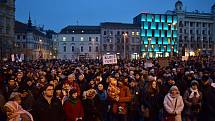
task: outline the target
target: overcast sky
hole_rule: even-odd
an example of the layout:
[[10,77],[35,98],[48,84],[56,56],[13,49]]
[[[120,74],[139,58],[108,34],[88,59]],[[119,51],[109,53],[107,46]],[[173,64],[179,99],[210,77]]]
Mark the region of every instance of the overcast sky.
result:
[[[16,0],[16,19],[22,22],[27,22],[29,12],[31,13],[32,23],[38,25],[44,25],[46,29],[52,29],[58,32],[64,27],[68,25],[99,25],[100,22],[119,22],[132,23],[133,16],[134,17],[142,12],[160,13],[164,13],[168,10],[174,10],[176,0]],[[192,11],[197,10],[206,12],[210,12],[211,7],[215,2],[214,0],[182,0],[184,7],[187,11]]]

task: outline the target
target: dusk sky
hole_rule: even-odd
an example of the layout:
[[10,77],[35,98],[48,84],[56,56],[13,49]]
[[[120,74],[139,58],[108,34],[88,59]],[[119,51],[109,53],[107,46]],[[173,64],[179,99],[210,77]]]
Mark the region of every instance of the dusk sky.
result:
[[[52,29],[58,32],[64,27],[68,25],[83,25],[99,25],[100,22],[117,22],[132,23],[133,16],[134,17],[142,12],[160,13],[164,13],[168,10],[173,10],[175,5],[176,0],[16,0],[16,20],[27,23],[29,11],[31,15],[33,25],[44,25],[46,29]],[[210,12],[210,8],[215,2],[214,0],[182,0],[184,7],[188,11],[192,11],[197,10],[206,12]]]

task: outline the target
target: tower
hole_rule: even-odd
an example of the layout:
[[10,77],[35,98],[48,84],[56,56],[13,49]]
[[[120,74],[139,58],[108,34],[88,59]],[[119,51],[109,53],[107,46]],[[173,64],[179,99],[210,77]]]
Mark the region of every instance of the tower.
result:
[[214,14],[215,14],[215,2],[211,8],[211,13]]
[[28,23],[28,27],[31,28],[32,26],[31,18],[30,13],[29,11],[29,16]]
[[183,3],[179,0],[175,3],[175,10],[178,11],[182,11],[183,5]]

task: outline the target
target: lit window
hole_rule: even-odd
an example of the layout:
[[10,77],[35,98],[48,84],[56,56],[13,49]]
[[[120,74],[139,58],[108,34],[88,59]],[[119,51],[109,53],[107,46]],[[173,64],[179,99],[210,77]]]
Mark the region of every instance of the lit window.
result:
[[136,36],[139,36],[139,32],[136,32]]
[[66,37],[63,37],[63,41],[66,41]]
[[81,41],[85,40],[83,39],[85,38],[81,37]]
[[136,33],[132,32],[132,36],[136,35],[134,34]]
[[84,33],[83,29],[82,32],[83,33]]

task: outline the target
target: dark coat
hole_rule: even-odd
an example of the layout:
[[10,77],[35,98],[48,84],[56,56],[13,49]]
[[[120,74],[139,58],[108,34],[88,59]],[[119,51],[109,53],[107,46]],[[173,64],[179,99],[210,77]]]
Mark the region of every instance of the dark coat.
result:
[[208,92],[203,101],[202,110],[202,117],[201,121],[207,121],[205,120],[210,121],[214,121],[215,119],[215,88],[211,87],[208,91]]
[[76,121],[76,117],[77,118],[83,117],[82,118],[84,117],[84,110],[82,104],[80,100],[77,100],[77,103],[73,105],[70,101],[71,100],[67,100],[64,104],[64,109],[66,116],[66,121]]
[[63,108],[63,107],[60,100],[56,98],[52,98],[51,103],[51,104],[48,103],[46,99],[42,96],[40,96],[36,102],[33,108],[33,115],[34,121],[65,121],[65,114]]

